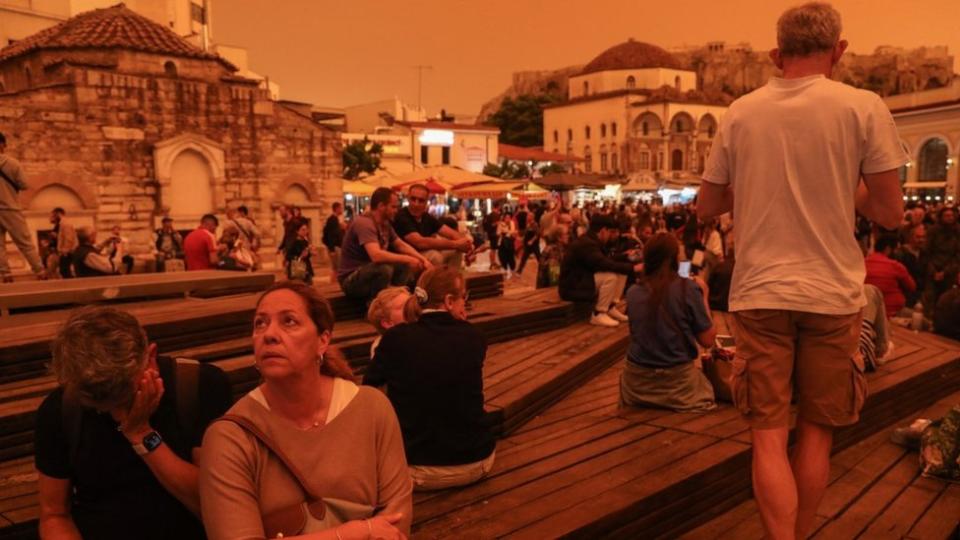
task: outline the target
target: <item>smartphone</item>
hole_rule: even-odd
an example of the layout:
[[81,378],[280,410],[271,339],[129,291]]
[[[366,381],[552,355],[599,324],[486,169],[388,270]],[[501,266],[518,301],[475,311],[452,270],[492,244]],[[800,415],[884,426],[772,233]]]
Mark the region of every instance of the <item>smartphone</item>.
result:
[[717,335],[715,340],[715,344],[717,348],[725,349],[731,351],[735,350],[735,341],[733,336],[727,335]]
[[689,278],[691,270],[691,261],[683,261],[679,263],[678,275],[684,278]]

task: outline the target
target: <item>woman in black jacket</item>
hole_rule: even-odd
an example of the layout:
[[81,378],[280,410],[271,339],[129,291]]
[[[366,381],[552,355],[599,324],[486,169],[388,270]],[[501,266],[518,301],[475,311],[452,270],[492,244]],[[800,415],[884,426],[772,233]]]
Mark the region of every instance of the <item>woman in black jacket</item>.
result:
[[416,490],[441,489],[475,482],[490,473],[494,459],[495,441],[484,421],[483,366],[486,350],[486,340],[479,330],[467,321],[465,278],[456,270],[445,266],[426,270],[420,278],[414,295],[408,301],[406,319],[417,321],[391,328],[384,334],[363,381],[365,385],[386,386],[386,393],[398,414],[411,476]]

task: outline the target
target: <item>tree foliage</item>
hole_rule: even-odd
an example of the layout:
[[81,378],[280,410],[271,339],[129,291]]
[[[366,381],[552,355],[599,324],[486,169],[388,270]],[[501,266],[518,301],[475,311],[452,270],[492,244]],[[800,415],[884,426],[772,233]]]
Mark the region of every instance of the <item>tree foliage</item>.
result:
[[561,174],[567,172],[567,168],[563,165],[555,162],[550,163],[542,166],[538,170],[541,176],[545,176],[549,174]]
[[342,152],[343,170],[343,177],[347,179],[353,180],[358,178],[364,174],[370,175],[381,169],[381,161],[383,152],[383,148],[380,143],[372,142],[365,138],[362,140],[356,140],[351,142],[344,147]]
[[559,99],[555,96],[550,94],[544,95],[522,95],[515,98],[506,98],[498,110],[490,118],[491,123],[500,129],[500,142],[508,144],[527,147],[543,145],[543,106],[554,103]]

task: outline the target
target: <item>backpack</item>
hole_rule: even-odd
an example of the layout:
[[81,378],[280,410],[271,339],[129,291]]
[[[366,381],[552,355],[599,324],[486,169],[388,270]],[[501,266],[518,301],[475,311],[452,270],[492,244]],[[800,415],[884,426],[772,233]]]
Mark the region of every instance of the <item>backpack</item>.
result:
[[931,423],[923,432],[921,436],[919,457],[923,475],[960,483],[960,404],[952,408],[944,417]]
[[[172,381],[164,380],[164,387],[173,392],[178,422],[183,433],[188,434],[194,433],[197,426],[199,396],[200,386],[199,381],[200,363],[195,360],[181,358],[157,357],[158,364],[172,362]],[[64,394],[62,409],[62,415],[64,430],[67,442],[69,462],[74,467],[77,460],[82,427],[83,407],[78,403],[70,399]]]

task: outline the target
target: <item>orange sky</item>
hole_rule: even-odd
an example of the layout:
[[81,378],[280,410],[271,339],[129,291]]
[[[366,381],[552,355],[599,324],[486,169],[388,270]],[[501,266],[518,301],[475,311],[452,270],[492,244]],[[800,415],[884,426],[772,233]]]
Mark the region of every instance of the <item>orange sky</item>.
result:
[[[482,103],[506,89],[515,70],[550,69],[587,62],[605,49],[631,37],[666,47],[720,40],[730,43],[748,41],[757,49],[767,49],[775,43],[775,20],[782,10],[798,2],[790,0],[364,0],[212,0],[214,41],[248,48],[251,68],[281,84],[282,98],[338,107],[398,96],[415,105],[417,98],[417,63],[433,67],[423,75],[423,103],[432,115],[443,107],[450,111],[475,114]],[[854,52],[871,52],[876,46],[885,44],[908,47],[924,45],[947,45],[954,56],[960,55],[960,0],[834,0],[843,17],[844,33]]]

